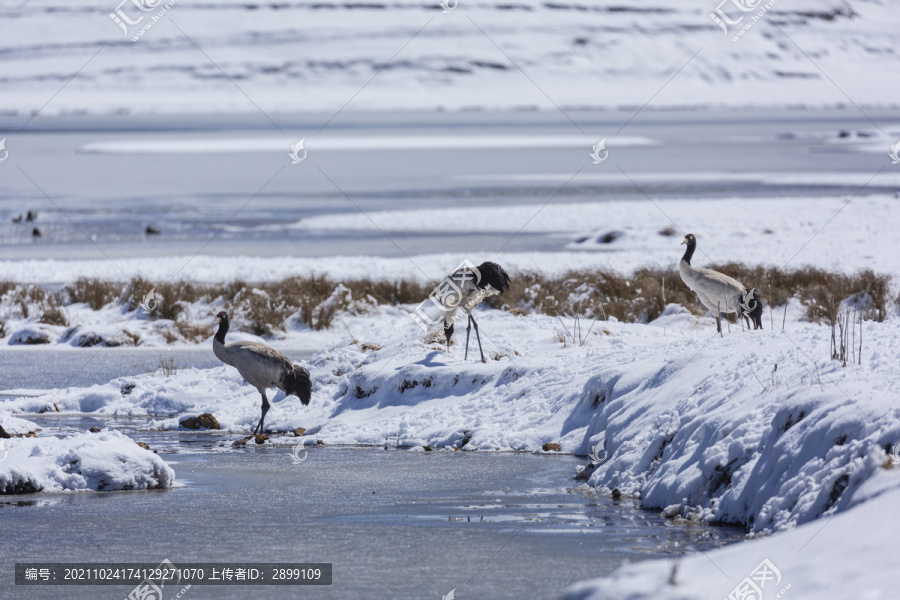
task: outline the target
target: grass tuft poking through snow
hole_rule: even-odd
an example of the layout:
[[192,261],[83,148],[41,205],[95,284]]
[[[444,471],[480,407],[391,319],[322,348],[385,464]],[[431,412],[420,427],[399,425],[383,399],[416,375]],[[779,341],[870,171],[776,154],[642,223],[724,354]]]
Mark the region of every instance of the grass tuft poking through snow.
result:
[[[53,294],[34,284],[0,283],[0,335],[11,343],[62,343],[77,346],[157,345],[201,342],[209,337],[212,318],[220,309],[231,313],[233,330],[271,339],[287,337],[296,329],[327,330],[339,319],[365,314],[381,306],[416,305],[427,297],[434,285],[411,280],[375,280],[366,278],[338,281],[321,275],[250,284],[237,280],[228,283],[154,282],[137,277],[124,284],[81,277]],[[582,319],[585,332],[592,326],[590,321],[614,318],[619,321],[647,323],[661,316],[669,304],[680,304],[699,316],[705,312],[693,293],[683,284],[676,268],[642,268],[627,276],[605,269],[574,270],[557,275],[515,272],[508,293],[486,299],[485,305],[522,315],[532,313]],[[838,313],[851,307],[866,320],[881,321],[899,305],[900,299],[891,297],[891,277],[866,270],[850,275],[813,268],[784,269],[728,264],[711,267],[733,276],[747,286],[759,288],[770,311],[796,297],[804,308],[807,321],[832,323]],[[152,290],[155,300],[154,309],[147,315],[140,305]],[[572,335],[563,324],[560,335],[563,340]]]

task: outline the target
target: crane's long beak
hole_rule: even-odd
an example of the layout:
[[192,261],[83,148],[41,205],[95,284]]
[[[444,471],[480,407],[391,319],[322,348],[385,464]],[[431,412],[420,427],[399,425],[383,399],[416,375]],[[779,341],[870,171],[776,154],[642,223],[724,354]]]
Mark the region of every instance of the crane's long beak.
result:
[[688,243],[688,240],[687,239],[683,239],[683,241],[678,245],[683,245]]
[[221,319],[221,318],[217,316],[213,324],[215,325],[216,324],[220,323]]

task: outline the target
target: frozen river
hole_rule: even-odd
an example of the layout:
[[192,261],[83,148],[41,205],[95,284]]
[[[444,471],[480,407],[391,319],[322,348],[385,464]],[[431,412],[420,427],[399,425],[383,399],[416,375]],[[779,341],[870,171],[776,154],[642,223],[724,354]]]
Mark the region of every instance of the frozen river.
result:
[[[459,597],[508,599],[556,597],[567,584],[611,571],[625,561],[676,556],[683,551],[703,550],[742,539],[740,530],[679,524],[637,507],[637,501],[619,501],[573,490],[579,483],[572,478],[582,458],[519,453],[417,452],[377,448],[310,447],[306,460],[294,465],[290,436],[272,438],[283,447],[233,448],[234,433],[147,430],[143,419],[45,414],[29,416],[43,428],[42,436],[82,431],[94,426],[115,428],[158,451],[174,467],[179,487],[167,491],[22,495],[0,499],[1,562],[9,576],[0,578],[0,598],[122,599],[131,588],[82,586],[15,588],[11,583],[12,567],[18,561],[161,562],[165,557],[174,562],[330,562],[334,565],[332,587],[304,587],[299,592],[281,587],[192,587],[191,598],[285,598],[298,593],[311,598],[364,598],[372,595],[398,599],[439,598],[455,588]],[[89,369],[81,366],[92,350],[33,350],[0,353],[4,373],[15,373],[13,383],[23,386],[89,385],[115,376],[114,370],[138,372],[153,365],[160,350],[102,349]],[[200,349],[167,352],[183,366],[208,367],[210,358]],[[42,378],[26,365],[56,365],[57,375]]]
[[[558,112],[386,113],[342,115],[328,124],[329,114],[273,115],[283,134],[260,116],[40,117],[16,135],[19,119],[0,117],[0,130],[8,131],[9,159],[0,166],[0,248],[3,258],[109,258],[169,255],[264,256],[404,255],[468,251],[496,252],[505,241],[507,252],[559,250],[572,239],[565,234],[526,232],[513,238],[458,227],[425,232],[408,225],[385,234],[380,227],[353,231],[296,227],[303,218],[325,215],[348,215],[398,209],[533,205],[621,200],[742,197],[843,197],[896,191],[895,179],[881,177],[863,186],[887,160],[888,138],[856,108],[827,110],[633,111],[570,112],[571,122]],[[877,110],[867,112],[884,132],[899,132],[900,112]],[[607,138],[608,160],[594,165],[589,155],[598,140]],[[305,138],[306,159],[291,165],[289,150],[300,138]],[[30,210],[39,211],[35,224],[10,222]],[[144,235],[148,226],[160,230],[160,235]],[[509,231],[511,223],[498,223],[498,230]],[[41,229],[41,238],[32,237],[34,225]]]
[[[459,452],[420,453],[377,449],[311,448],[305,461],[294,465],[289,448],[235,450],[217,445],[224,436],[192,433],[133,433],[156,448],[174,467],[181,488],[160,492],[90,493],[22,496],[0,500],[0,525],[4,539],[0,560],[8,574],[0,583],[0,597],[122,599],[131,587],[83,586],[14,588],[10,581],[14,561],[161,562],[165,557],[174,562],[332,562],[332,587],[192,587],[189,593],[193,598],[289,598],[364,598],[372,596],[399,599],[440,598],[454,588],[458,597],[503,599],[554,598],[572,582],[606,573],[625,562],[657,557],[675,558],[682,550],[704,550],[741,539],[738,531],[714,527],[677,525],[656,513],[639,509],[634,501],[616,501],[570,490],[577,457]],[[47,427],[54,419],[37,419]],[[63,427],[78,425],[66,419]]]

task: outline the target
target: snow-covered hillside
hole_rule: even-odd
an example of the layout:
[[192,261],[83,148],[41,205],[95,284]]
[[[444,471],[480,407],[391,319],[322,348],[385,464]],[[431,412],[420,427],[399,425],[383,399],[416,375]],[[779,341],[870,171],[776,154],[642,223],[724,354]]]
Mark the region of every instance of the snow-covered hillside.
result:
[[[161,9],[141,12],[132,2],[99,4],[92,0],[32,0],[4,4],[0,11],[0,47],[4,92],[0,98],[0,112],[26,115],[46,104],[41,114],[106,113],[243,112],[336,111],[346,104],[349,110],[414,108],[456,110],[499,108],[526,109],[640,107],[653,98],[652,108],[694,105],[755,106],[773,105],[818,106],[855,104],[890,105],[897,102],[881,75],[898,70],[895,30],[897,0],[784,0],[777,2],[735,42],[731,39],[762,10],[763,2],[742,2],[759,10],[741,11],[732,3],[655,0],[649,3],[452,0],[453,11],[442,13],[439,1],[329,2],[306,0],[272,3],[175,1],[136,42],[131,41],[167,3],[146,2]],[[743,19],[726,33],[709,16],[719,8],[731,20]],[[79,73],[58,97],[54,95],[74,73]],[[109,16],[118,10],[121,27]]]

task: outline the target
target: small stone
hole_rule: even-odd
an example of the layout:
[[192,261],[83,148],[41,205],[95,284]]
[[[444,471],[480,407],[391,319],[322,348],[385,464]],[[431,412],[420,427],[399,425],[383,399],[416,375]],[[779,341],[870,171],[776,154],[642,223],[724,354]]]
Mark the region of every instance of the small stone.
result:
[[256,444],[264,444],[269,438],[269,436],[259,434],[261,435],[256,435],[254,436],[254,440]]
[[198,421],[201,427],[208,429],[220,429],[220,426],[216,418],[210,413],[205,413],[198,416]]
[[555,452],[559,452],[561,449],[559,444],[555,443],[546,443],[542,446],[542,450],[546,452],[554,451]]
[[427,446],[423,446],[423,449],[427,452],[431,452],[433,447],[425,445]]
[[201,428],[212,429],[220,429],[220,426],[216,418],[210,413],[205,413],[195,417],[190,417],[180,421],[181,426],[187,429],[197,429]]
[[243,446],[252,438],[248,437],[246,437],[234,441],[231,446]]
[[306,431],[306,429],[302,427],[297,428],[293,430],[294,435],[298,437],[304,435]]
[[150,449],[149,445],[143,442],[139,442],[139,440],[136,444],[146,450],[150,450]]
[[620,489],[615,487],[612,491],[612,499],[615,500],[620,500],[622,497],[622,493]]
[[102,428],[95,426],[93,427],[91,427],[89,431],[93,433],[97,433],[102,431]]
[[317,445],[325,445],[325,442],[323,440],[319,439],[317,439],[316,442]]

